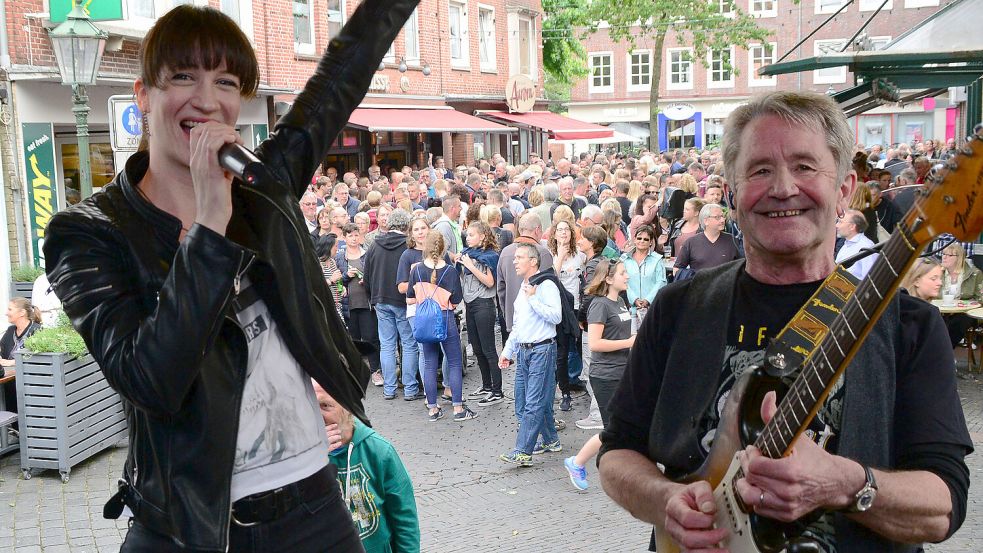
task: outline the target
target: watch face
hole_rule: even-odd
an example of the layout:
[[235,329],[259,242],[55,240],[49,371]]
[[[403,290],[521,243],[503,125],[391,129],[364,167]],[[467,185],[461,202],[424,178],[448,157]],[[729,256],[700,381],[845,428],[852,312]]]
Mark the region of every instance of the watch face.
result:
[[874,500],[876,496],[876,490],[872,489],[867,489],[862,491],[860,497],[858,498],[856,506],[858,510],[862,512],[867,511],[871,507]]

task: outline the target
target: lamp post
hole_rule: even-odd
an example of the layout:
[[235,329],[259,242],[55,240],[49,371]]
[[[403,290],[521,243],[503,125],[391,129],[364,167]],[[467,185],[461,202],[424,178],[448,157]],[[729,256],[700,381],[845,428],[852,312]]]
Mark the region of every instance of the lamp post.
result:
[[80,5],[75,4],[65,21],[49,32],[49,36],[52,42],[63,84],[71,86],[73,93],[73,111],[76,121],[78,145],[80,183],[80,192],[83,199],[92,194],[89,137],[87,120],[90,109],[84,85],[95,84],[97,71],[102,58],[108,34],[93,25],[86,11]]

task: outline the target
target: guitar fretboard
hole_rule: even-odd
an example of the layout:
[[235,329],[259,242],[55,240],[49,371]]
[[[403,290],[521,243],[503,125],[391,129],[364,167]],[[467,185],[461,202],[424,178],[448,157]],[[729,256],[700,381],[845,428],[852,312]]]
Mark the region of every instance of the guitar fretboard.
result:
[[810,423],[836,381],[842,373],[853,349],[872,328],[877,316],[893,295],[906,268],[918,254],[908,229],[899,222],[870,271],[829,327],[829,331],[811,356],[806,360],[775,415],[753,444],[768,457],[779,458],[787,452],[796,436]]

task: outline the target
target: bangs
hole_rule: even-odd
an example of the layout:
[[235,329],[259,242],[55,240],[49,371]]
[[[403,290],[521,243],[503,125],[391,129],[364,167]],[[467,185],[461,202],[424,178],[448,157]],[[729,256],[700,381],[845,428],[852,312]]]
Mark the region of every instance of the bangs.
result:
[[141,47],[141,78],[152,87],[161,88],[161,77],[166,69],[177,70],[195,68],[214,70],[225,62],[227,71],[239,79],[241,94],[245,97],[255,97],[259,84],[258,63],[253,49],[247,37],[233,20],[214,8],[182,5],[173,9],[159,19],[146,36]]

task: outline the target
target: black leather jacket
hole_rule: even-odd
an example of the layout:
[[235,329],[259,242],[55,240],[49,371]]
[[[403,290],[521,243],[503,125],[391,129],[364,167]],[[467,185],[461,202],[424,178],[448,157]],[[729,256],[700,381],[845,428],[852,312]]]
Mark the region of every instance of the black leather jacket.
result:
[[226,237],[195,224],[179,244],[180,221],[144,200],[135,187],[148,169],[148,153],[136,153],[115,180],[100,193],[51,218],[44,246],[48,276],[66,311],[110,383],[127,404],[130,446],[119,493],[106,506],[107,517],[118,518],[124,501],[141,523],[191,549],[226,551],[230,520],[230,486],[248,353],[246,337],[231,308],[241,278],[246,272],[279,326],[290,351],[301,366],[345,407],[365,422],[362,403],[369,373],[336,311],[298,207],[298,198],[305,190],[317,165],[367,91],[373,72],[419,0],[365,0],[330,46],[302,93],[256,153],[275,178],[248,185],[237,180],[233,188],[233,214]]

